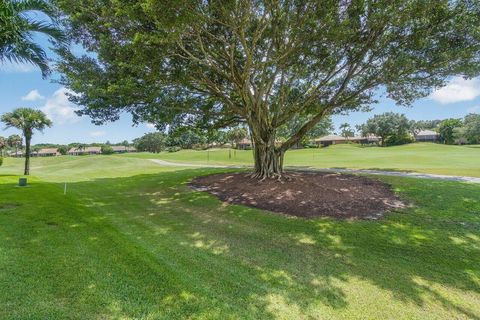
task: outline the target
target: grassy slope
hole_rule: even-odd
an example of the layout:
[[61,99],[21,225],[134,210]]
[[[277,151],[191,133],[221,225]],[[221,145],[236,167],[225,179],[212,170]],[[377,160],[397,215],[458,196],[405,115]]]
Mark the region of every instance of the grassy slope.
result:
[[[38,176],[27,189],[14,187],[17,177],[8,175],[19,171],[19,162],[9,158],[0,172],[0,230],[0,318],[73,318],[132,319],[180,318],[297,319],[303,318],[376,319],[480,319],[480,185],[397,178],[385,178],[402,195],[414,203],[415,207],[402,213],[392,213],[387,219],[376,222],[322,219],[308,220],[288,218],[238,206],[225,206],[211,196],[189,190],[184,184],[193,176],[216,171],[163,169],[144,160],[124,157],[66,157],[55,159],[34,159],[34,172]],[[69,180],[68,194],[64,197],[62,187],[57,181]]]
[[[313,149],[293,150],[286,152],[286,166],[340,167],[371,169],[373,168],[453,175],[460,175],[480,177],[480,148],[464,146],[450,146],[427,143],[417,143],[408,145],[384,148],[374,147],[363,147],[356,145],[339,145],[321,149]],[[205,151],[196,151],[188,150],[175,153],[161,153],[157,155],[145,153],[124,155],[122,156],[141,158],[158,158],[170,161],[187,162],[195,162],[225,164],[250,165],[252,160],[251,151],[236,151],[236,157],[229,158],[229,150]]]

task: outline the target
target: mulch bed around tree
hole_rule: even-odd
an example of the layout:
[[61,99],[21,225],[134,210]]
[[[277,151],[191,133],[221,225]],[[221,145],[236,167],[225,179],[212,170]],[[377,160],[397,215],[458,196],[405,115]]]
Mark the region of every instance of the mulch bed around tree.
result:
[[272,179],[261,181],[248,177],[246,173],[226,173],[197,177],[190,182],[190,186],[196,190],[206,191],[229,203],[245,205],[270,211],[304,218],[325,217],[331,217],[343,219],[379,219],[387,212],[395,209],[406,208],[406,203],[394,195],[389,185],[381,181],[361,176],[333,173],[311,172],[289,172],[288,176],[293,179],[282,183]]

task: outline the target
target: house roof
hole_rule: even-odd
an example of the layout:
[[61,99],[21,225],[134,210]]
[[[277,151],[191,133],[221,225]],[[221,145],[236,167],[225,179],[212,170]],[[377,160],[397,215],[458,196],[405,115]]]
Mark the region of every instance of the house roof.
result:
[[340,136],[336,135],[328,135],[315,139],[315,141],[323,142],[324,141],[342,141],[346,140],[345,137]]
[[69,151],[69,153],[82,152],[88,153],[89,152],[101,152],[101,147],[86,147],[83,149],[75,148],[71,148]]
[[124,150],[131,151],[136,151],[136,148],[131,146],[125,148],[125,146],[112,146],[112,149],[115,151],[126,151]]
[[21,150],[16,151],[18,152],[12,151],[8,151],[7,154],[10,155],[23,155],[23,151]]
[[359,136],[355,136],[346,138],[342,136],[336,135],[328,135],[316,139],[313,141],[318,142],[337,141],[351,141],[370,140],[377,140],[380,138],[373,135],[369,135],[365,137]]
[[417,136],[427,136],[436,135],[434,136],[440,135],[436,132],[431,130],[422,130],[417,133]]
[[380,137],[376,136],[372,134],[369,134],[363,137],[361,136],[355,136],[357,137],[348,138],[351,140],[364,140],[366,139],[370,141],[375,141],[380,140]]
[[251,140],[245,138],[243,139],[238,143],[241,144],[251,144]]
[[37,153],[38,154],[49,154],[56,153],[54,154],[58,153],[58,152],[57,148],[42,148],[44,149],[40,149]]
[[355,141],[368,139],[367,137],[355,136],[351,137],[348,137],[348,140],[351,141]]

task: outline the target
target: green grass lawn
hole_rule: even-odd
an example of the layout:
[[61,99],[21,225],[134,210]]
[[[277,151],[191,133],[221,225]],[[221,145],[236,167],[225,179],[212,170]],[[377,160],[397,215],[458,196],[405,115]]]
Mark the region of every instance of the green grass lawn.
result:
[[[339,145],[318,149],[291,150],[287,152],[285,162],[287,166],[309,166],[321,168],[329,167],[342,168],[398,170],[450,175],[459,175],[480,177],[480,148],[472,146],[455,146],[426,143],[416,143],[407,145],[384,148],[376,147],[364,147],[357,145]],[[231,151],[232,159],[229,158],[229,150],[201,151],[186,150],[174,153],[164,152],[156,155],[147,153],[130,154],[122,156],[141,158],[157,158],[171,161],[219,164],[252,165],[252,151]]]
[[[367,319],[480,319],[480,185],[396,177],[384,177],[400,195],[412,203],[413,208],[390,214],[382,221],[341,221],[324,218],[308,220],[281,216],[245,207],[223,204],[210,195],[188,189],[186,183],[194,176],[222,171],[218,169],[193,169],[164,168],[138,157],[114,156],[66,157],[33,159],[31,184],[26,188],[16,187],[21,166],[20,159],[6,159],[0,170],[0,319]],[[67,195],[63,195],[63,184],[68,181]]]

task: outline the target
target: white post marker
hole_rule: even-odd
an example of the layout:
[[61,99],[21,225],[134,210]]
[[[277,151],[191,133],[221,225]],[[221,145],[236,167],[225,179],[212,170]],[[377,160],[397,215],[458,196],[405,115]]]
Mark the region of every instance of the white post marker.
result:
[[66,195],[67,189],[67,184],[65,181],[64,188],[64,195]]

